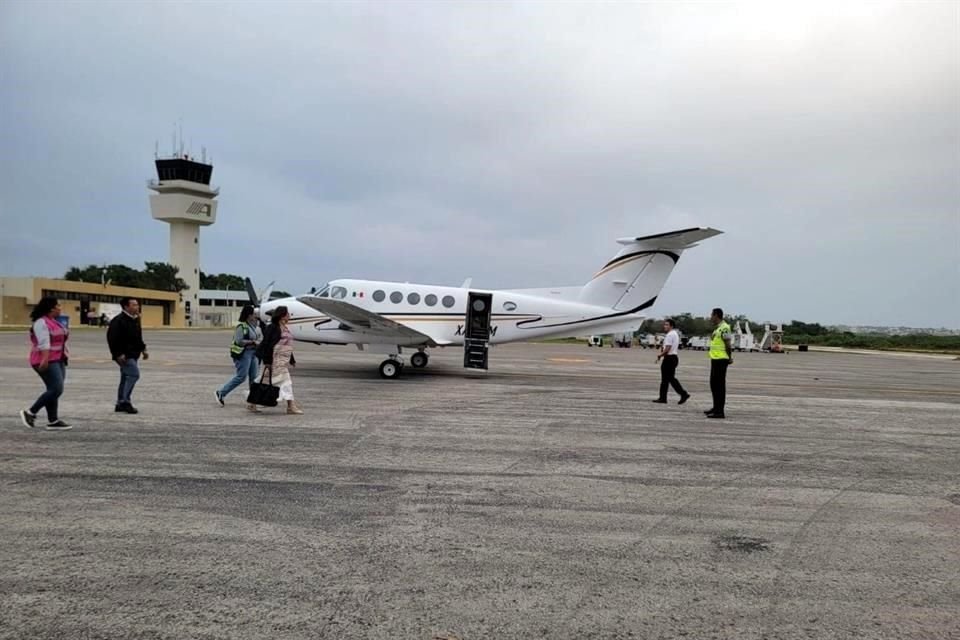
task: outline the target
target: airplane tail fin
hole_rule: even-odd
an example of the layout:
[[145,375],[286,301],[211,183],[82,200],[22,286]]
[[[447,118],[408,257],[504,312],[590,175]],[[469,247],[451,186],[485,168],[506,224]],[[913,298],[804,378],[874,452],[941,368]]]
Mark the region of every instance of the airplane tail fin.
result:
[[643,237],[617,239],[623,247],[582,289],[579,298],[583,303],[612,308],[617,311],[637,311],[652,306],[683,251],[695,246],[698,242],[723,233],[711,228],[691,228]]

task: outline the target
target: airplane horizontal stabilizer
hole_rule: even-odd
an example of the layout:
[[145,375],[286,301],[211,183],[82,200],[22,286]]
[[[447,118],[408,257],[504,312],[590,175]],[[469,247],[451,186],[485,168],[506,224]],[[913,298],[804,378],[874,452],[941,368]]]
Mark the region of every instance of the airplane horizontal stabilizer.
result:
[[637,245],[637,249],[645,248],[665,250],[674,249],[685,249],[694,246],[701,241],[721,234],[724,232],[711,228],[691,228],[646,236],[621,238],[617,239],[618,243],[624,245]]

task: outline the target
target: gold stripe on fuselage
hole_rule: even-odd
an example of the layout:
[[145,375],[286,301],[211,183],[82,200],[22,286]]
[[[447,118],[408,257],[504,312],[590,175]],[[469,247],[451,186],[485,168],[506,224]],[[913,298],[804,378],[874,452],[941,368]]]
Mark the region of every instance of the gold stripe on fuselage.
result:
[[606,267],[593,276],[593,280],[609,272],[634,261],[646,258],[650,258],[652,254],[642,254],[614,264]]
[[[378,314],[382,317],[393,321],[409,323],[414,322],[464,322],[464,316],[413,316],[405,314]],[[526,320],[541,317],[535,314],[531,315],[497,315],[495,314],[491,316],[491,321]],[[288,324],[302,324],[324,320],[336,320],[328,316],[318,315],[291,319]]]

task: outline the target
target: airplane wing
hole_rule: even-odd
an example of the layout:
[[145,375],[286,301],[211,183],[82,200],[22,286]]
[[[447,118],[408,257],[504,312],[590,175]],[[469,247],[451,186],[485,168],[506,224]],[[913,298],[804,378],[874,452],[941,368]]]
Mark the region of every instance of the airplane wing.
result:
[[360,342],[413,343],[431,346],[437,346],[436,342],[429,336],[385,317],[344,301],[312,296],[299,296],[297,300],[341,323],[343,329],[356,332]]

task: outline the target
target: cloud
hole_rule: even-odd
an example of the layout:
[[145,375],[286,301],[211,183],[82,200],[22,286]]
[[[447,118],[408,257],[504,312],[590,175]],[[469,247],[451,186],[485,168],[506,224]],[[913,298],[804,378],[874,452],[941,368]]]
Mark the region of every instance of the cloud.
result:
[[0,160],[0,273],[60,273],[70,264],[166,258],[167,230],[149,218],[146,187],[155,140],[166,151],[173,122],[182,118],[195,154],[202,143],[212,152],[221,201],[217,224],[201,231],[204,270],[241,272],[295,291],[346,275],[457,284],[470,275],[477,286],[515,287],[581,283],[617,249],[614,238],[694,225],[712,225],[728,232],[685,254],[654,312],[725,308],[772,320],[957,326],[960,302],[960,12],[953,3],[841,5],[725,4],[355,3],[125,4],[7,2],[0,6],[0,143],[7,152]]

